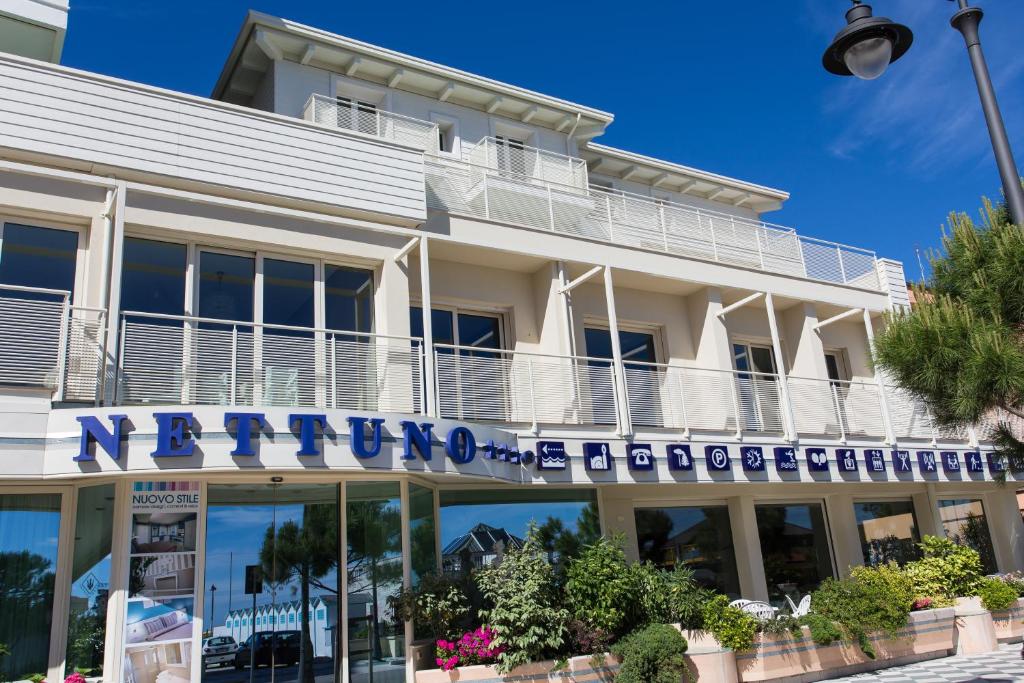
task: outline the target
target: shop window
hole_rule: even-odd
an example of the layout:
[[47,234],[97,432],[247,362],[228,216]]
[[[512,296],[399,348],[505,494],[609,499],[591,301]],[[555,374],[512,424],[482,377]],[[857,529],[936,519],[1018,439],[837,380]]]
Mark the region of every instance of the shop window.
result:
[[918,544],[920,540],[917,522],[912,501],[861,502],[854,503],[854,510],[865,564],[871,566],[893,562],[901,564],[920,558],[921,552]]
[[102,675],[103,666],[107,603],[109,594],[111,547],[115,493],[113,484],[79,488],[78,494],[71,582],[71,595],[68,625],[66,671],[85,671],[87,676],[97,677]]
[[507,549],[521,547],[531,523],[536,524],[551,562],[559,563],[577,555],[584,545],[594,542],[601,535],[597,504],[592,491],[519,491],[473,490],[473,491],[440,491],[440,517],[443,572],[463,574],[499,561]]
[[388,683],[394,680],[404,680],[404,625],[393,618],[386,600],[399,590],[403,582],[400,485],[396,482],[378,483],[347,483],[346,502],[348,592],[347,598],[348,610],[349,673],[351,680],[367,683]]
[[34,674],[46,674],[48,664],[60,524],[60,494],[0,495],[0,641],[11,652],[0,659],[0,680],[17,681]]
[[[73,293],[75,288],[77,253],[80,234],[76,231],[47,228],[11,223],[0,224],[0,283],[7,285],[63,290]],[[0,289],[0,296],[28,299],[54,300],[54,295],[19,292]]]
[[755,510],[768,592],[771,603],[780,607],[784,605],[786,595],[796,602],[804,595],[813,591],[826,578],[834,576],[829,537],[824,512],[820,504],[772,504],[756,505]]
[[983,502],[979,499],[944,499],[938,501],[940,515],[946,537],[959,544],[971,547],[979,553],[985,573],[994,573],[998,570],[988,524],[984,509]]
[[683,565],[693,571],[695,580],[702,585],[735,598],[741,597],[728,508],[724,506],[641,508],[634,510],[640,559],[670,570]]

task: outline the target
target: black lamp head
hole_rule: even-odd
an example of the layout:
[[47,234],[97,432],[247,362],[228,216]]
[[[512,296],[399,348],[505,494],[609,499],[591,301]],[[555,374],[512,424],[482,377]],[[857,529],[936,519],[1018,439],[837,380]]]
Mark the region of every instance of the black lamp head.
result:
[[831,73],[844,76],[854,75],[867,79],[878,78],[890,62],[894,62],[907,52],[913,42],[913,35],[910,29],[887,18],[873,16],[872,8],[858,0],[854,0],[854,6],[846,12],[847,26],[838,32],[824,54],[822,60],[824,68]]

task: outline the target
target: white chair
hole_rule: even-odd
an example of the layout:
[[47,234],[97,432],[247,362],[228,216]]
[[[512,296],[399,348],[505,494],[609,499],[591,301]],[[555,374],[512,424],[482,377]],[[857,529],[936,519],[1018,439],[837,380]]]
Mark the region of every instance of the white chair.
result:
[[774,619],[776,615],[776,609],[766,602],[754,601],[746,601],[748,602],[740,607],[741,610],[750,614],[761,621],[766,621]]
[[810,593],[801,599],[799,605],[795,604],[788,595],[784,596],[790,608],[792,616],[798,618],[806,615],[810,612],[811,600]]
[[732,607],[741,608],[753,601],[742,599],[738,599],[729,603],[729,606]]

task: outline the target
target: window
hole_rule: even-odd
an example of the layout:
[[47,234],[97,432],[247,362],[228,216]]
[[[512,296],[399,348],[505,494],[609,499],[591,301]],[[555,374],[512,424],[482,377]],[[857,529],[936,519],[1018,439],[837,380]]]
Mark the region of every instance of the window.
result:
[[244,256],[205,251],[200,254],[197,316],[221,320],[249,322],[254,321],[255,258],[251,256]]
[[[76,231],[39,227],[6,222],[0,226],[0,284],[62,290],[74,293],[75,288],[77,253],[80,234]],[[0,289],[0,295],[24,299],[40,298],[50,300],[53,295],[33,294]]]
[[734,343],[733,348],[741,426],[744,431],[773,432],[783,432],[781,397],[777,383],[777,371],[773,351],[770,347],[745,343]]
[[373,328],[373,312],[374,280],[373,271],[326,264],[324,268],[325,326],[330,330],[370,333]]
[[45,674],[48,664],[60,524],[61,494],[13,494],[0,496],[0,641],[6,645],[10,653],[0,659],[0,680],[20,680],[32,674]]
[[825,360],[828,377],[833,384],[837,384],[849,381],[849,375],[843,354],[839,351],[830,351],[825,353]]
[[901,564],[918,559],[921,555],[918,543],[920,539],[913,504],[911,500],[854,503],[854,510],[865,564],[871,566],[894,561]]
[[526,147],[526,143],[522,140],[500,135],[495,135],[497,170],[517,175],[532,175],[532,169],[529,161],[530,157]]
[[[656,378],[657,368],[648,365],[657,362],[655,338],[652,333],[619,329],[618,335],[627,381],[627,388],[633,420],[637,425],[664,426],[660,385]],[[584,331],[586,354],[592,358],[613,359],[610,329],[599,327],[586,327]],[[591,383],[589,388],[596,411],[603,412],[602,423],[612,422],[610,415],[614,415],[614,386],[610,381],[606,383]],[[611,363],[590,359],[589,366],[606,367]]]
[[773,605],[782,606],[787,595],[796,603],[803,595],[813,591],[825,578],[834,576],[830,545],[824,511],[820,503],[804,504],[764,504],[754,506],[769,597]]
[[338,105],[337,110],[337,124],[339,128],[353,130],[373,135],[379,135],[379,121],[377,113],[377,104],[367,101],[338,95],[336,99]]
[[994,573],[998,570],[991,538],[983,503],[980,499],[944,499],[938,501],[940,515],[946,537],[959,544],[971,547],[979,553],[985,573]]
[[[500,350],[503,346],[502,341],[502,321],[500,315],[449,309],[435,309],[431,313],[433,340],[435,344],[444,344],[462,347],[459,351],[459,355],[497,357],[495,353],[486,351],[486,349]],[[422,307],[410,307],[410,327],[412,336],[423,336],[422,320]]]
[[685,566],[694,571],[694,579],[701,584],[735,598],[739,598],[740,590],[728,508],[724,506],[638,508],[634,511],[640,559],[670,570],[678,566]]
[[[187,250],[185,245],[126,236],[124,240],[120,307],[122,311],[132,311],[170,315],[183,315],[185,311],[186,272],[187,266]],[[160,319],[146,318],[146,324],[161,324]]]

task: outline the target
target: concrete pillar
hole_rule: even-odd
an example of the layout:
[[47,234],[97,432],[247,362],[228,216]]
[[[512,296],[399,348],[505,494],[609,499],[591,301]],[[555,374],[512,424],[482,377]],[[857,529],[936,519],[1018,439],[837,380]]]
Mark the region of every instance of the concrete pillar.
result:
[[1001,486],[985,494],[984,499],[985,514],[993,544],[999,572],[1008,572],[1024,570],[1024,528],[1015,488],[1011,484]]
[[621,533],[625,536],[625,545],[624,550],[628,560],[635,562],[639,560],[639,552],[634,510],[634,500],[627,498],[616,498],[608,496],[606,489],[599,489],[600,512],[602,532],[606,535],[613,535]]
[[375,295],[374,310],[377,331],[383,334],[399,336],[408,336],[410,332],[409,310],[410,306],[410,283],[407,265],[401,261],[397,262],[392,258],[386,258],[383,262],[377,291]]
[[820,336],[813,328],[819,322],[815,304],[807,302],[790,307],[779,315],[783,335],[788,345],[790,369],[791,376],[825,379],[828,377],[824,356],[825,350]]
[[723,308],[721,289],[709,287],[701,291],[687,297],[687,306],[694,336],[693,341],[696,365],[700,367],[732,370],[732,355],[726,322],[717,315]]
[[831,494],[825,497],[825,503],[829,528],[834,554],[834,562],[840,577],[847,577],[851,567],[863,565],[863,554],[857,529],[853,505],[853,496],[848,494]]
[[742,598],[768,602],[768,590],[766,581],[753,496],[738,496],[727,499],[733,543]]
[[937,511],[933,510],[932,499],[926,491],[911,495],[919,533],[922,537],[926,535],[940,536],[943,535],[941,525],[937,526]]

